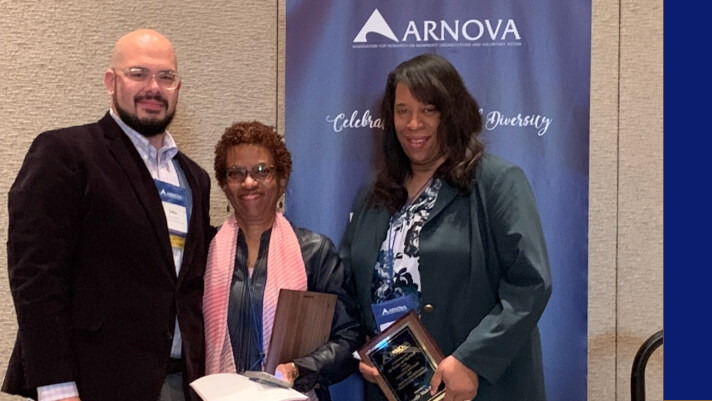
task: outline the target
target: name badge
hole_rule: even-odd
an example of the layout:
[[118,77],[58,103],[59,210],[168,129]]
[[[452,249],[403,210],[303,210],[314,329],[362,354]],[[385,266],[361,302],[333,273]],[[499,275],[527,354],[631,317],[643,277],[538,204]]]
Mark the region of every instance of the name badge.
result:
[[401,296],[401,297],[375,304],[372,304],[371,306],[376,323],[381,332],[391,325],[396,320],[411,310],[416,310],[417,306],[417,303],[411,295]]
[[187,190],[162,181],[154,180],[155,181],[165,214],[170,236],[171,246],[174,248],[184,248],[185,240],[188,231],[187,210]]

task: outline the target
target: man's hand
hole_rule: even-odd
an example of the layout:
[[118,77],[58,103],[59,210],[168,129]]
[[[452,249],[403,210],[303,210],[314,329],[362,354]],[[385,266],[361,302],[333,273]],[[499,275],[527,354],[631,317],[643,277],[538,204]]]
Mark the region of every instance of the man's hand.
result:
[[431,396],[435,394],[442,381],[445,383],[445,393],[443,401],[468,401],[474,399],[477,393],[479,382],[477,374],[468,368],[452,356],[448,356],[439,364],[431,380],[430,387]]

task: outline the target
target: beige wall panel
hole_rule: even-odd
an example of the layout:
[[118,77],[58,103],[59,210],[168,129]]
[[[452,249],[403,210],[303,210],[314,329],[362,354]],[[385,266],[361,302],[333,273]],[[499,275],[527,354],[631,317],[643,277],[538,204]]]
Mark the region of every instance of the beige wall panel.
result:
[[279,0],[278,21],[278,78],[278,116],[278,131],[284,135],[285,121],[285,95],[286,41],[286,0]]
[[[619,191],[618,250],[618,302],[617,391],[619,396],[630,391],[630,372],[633,359],[639,346],[651,335],[663,328],[663,32],[663,0],[629,0],[622,3],[621,16],[620,87]],[[648,383],[647,400],[662,400],[662,347],[649,362],[646,378]]]
[[588,339],[588,400],[615,400],[616,324],[616,276],[617,204],[618,172],[617,153],[618,131],[618,80],[619,0],[601,0],[593,2],[592,9],[590,131],[589,232]]

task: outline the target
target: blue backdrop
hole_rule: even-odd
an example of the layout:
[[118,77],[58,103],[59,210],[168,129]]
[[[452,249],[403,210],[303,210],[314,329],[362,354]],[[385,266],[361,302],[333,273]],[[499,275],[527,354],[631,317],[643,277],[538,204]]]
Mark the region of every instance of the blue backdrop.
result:
[[[286,214],[295,225],[325,233],[338,245],[348,220],[348,213],[356,191],[375,170],[381,133],[378,107],[388,72],[401,62],[423,52],[437,53],[451,60],[480,106],[486,124],[482,137],[488,150],[521,166],[531,181],[540,211],[550,257],[554,291],[539,325],[542,335],[547,390],[549,401],[586,401],[586,385],[589,109],[591,0],[525,2],[510,0],[487,1],[455,0],[413,0],[406,2],[367,0],[287,0],[285,136],[295,164],[287,193]],[[356,376],[331,389],[336,400],[361,400]]]

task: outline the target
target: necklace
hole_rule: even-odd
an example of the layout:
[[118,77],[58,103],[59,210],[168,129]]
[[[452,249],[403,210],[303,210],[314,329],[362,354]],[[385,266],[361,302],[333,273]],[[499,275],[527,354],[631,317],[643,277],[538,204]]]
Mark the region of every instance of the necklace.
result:
[[412,197],[409,197],[404,207],[408,207],[412,202],[416,200],[419,196],[429,185],[432,181],[433,180],[433,176],[431,175],[418,190]]

